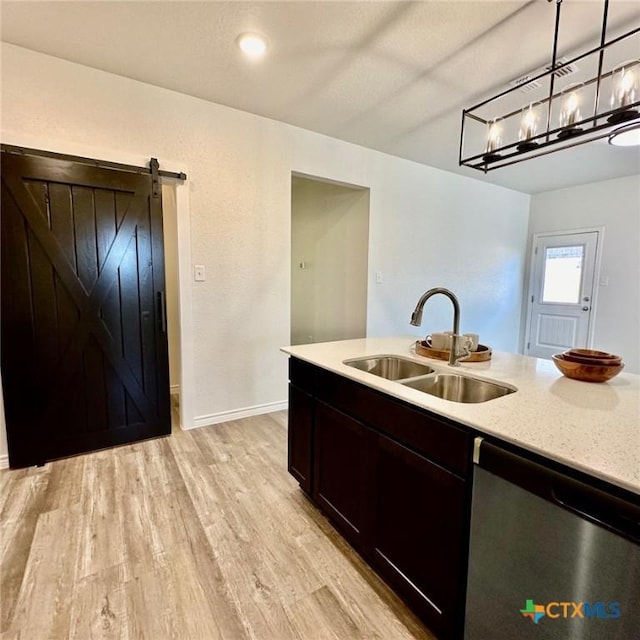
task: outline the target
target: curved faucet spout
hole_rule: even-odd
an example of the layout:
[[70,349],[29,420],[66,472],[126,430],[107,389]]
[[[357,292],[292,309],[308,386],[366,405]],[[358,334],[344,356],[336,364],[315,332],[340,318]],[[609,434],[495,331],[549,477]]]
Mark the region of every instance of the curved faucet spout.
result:
[[428,299],[437,294],[442,294],[449,298],[452,302],[454,311],[453,324],[453,334],[449,360],[449,364],[453,366],[458,365],[457,361],[459,357],[458,352],[460,309],[459,303],[454,293],[445,288],[437,287],[426,291],[420,298],[411,317],[411,325],[416,326],[420,326],[422,321],[422,316],[424,305]]
[[453,330],[456,335],[459,333],[459,323],[460,309],[458,301],[454,293],[445,288],[432,288],[423,294],[419,300],[411,317],[411,324],[414,326],[420,326],[422,321],[422,316],[424,305],[428,299],[437,294],[442,294],[448,297],[452,302],[454,309],[454,323]]

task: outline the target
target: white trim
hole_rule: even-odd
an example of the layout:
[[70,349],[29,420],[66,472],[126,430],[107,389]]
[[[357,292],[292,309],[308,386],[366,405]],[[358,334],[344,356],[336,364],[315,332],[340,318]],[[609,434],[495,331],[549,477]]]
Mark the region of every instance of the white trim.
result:
[[0,469],[5,469],[9,468],[9,460],[8,455],[0,455]]
[[535,233],[531,236],[531,245],[529,249],[529,281],[527,291],[526,321],[525,325],[524,338],[522,342],[522,354],[529,355],[527,345],[530,341],[531,318],[533,305],[531,298],[535,289],[535,262],[536,256],[535,251],[540,238],[587,233],[597,233],[592,295],[590,317],[587,335],[587,347],[592,347],[594,338],[596,319],[603,245],[605,226],[577,229],[541,232]]
[[178,285],[180,340],[180,424],[182,428],[188,429],[194,427],[195,379],[194,369],[195,363],[192,297],[191,264],[190,195],[189,172],[185,166],[183,170],[187,175],[187,180],[176,183],[176,203],[177,219],[176,223],[178,242]]
[[227,411],[195,417],[191,428],[182,426],[182,430],[188,430],[192,428],[197,428],[225,422],[274,412],[288,409],[288,401],[280,401],[250,407]]

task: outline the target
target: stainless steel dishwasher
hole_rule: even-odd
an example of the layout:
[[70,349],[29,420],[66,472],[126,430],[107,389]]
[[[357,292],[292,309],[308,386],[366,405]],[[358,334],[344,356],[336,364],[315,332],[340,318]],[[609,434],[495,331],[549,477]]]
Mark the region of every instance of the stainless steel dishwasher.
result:
[[623,499],[477,438],[475,444],[472,513],[464,640],[640,640],[640,499],[625,492]]

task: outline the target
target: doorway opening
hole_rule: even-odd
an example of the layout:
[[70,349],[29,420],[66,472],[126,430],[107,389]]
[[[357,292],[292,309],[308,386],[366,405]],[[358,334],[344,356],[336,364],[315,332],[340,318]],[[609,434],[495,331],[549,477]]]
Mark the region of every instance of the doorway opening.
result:
[[525,354],[546,359],[569,348],[588,348],[592,346],[595,311],[596,282],[598,277],[602,230],[585,230],[536,234],[533,239],[531,261],[531,271],[525,345]]
[[292,179],[291,206],[291,345],[365,337],[366,331],[369,218],[369,188],[340,184],[293,174]]

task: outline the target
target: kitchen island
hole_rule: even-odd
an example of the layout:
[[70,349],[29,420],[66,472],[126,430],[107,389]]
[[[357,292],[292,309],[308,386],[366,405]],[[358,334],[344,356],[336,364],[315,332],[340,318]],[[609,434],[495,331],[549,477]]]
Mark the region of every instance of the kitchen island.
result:
[[[453,369],[446,362],[416,355],[414,350],[415,336],[370,338],[286,347],[283,351],[296,358],[333,372],[411,404],[455,421],[487,435],[495,437],[640,495],[640,376],[623,372],[606,383],[589,383],[568,379],[559,372],[551,361],[506,352],[494,351],[490,360],[483,362],[463,363]],[[380,354],[396,355],[429,364],[437,369],[451,371],[515,386],[518,392],[479,404],[465,404],[444,400],[343,364],[344,360]]]
[[[359,553],[377,570],[441,639],[462,638],[463,630],[473,474],[472,453],[476,436],[511,450],[606,492],[637,503],[640,492],[640,377],[623,373],[603,385],[564,379],[552,362],[508,353],[494,352],[491,360],[451,367],[447,363],[414,354],[415,337],[370,338],[283,348],[290,356],[289,427],[289,470],[303,489]],[[441,374],[456,373],[514,388],[515,392],[483,402],[467,403],[448,401],[344,363],[350,360],[382,355],[398,357],[428,365]]]

